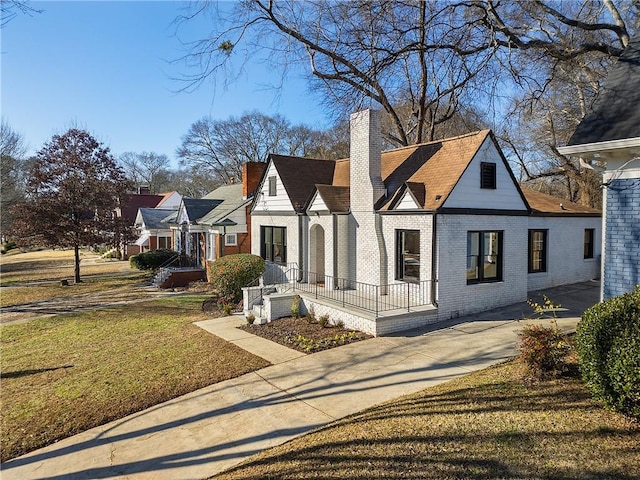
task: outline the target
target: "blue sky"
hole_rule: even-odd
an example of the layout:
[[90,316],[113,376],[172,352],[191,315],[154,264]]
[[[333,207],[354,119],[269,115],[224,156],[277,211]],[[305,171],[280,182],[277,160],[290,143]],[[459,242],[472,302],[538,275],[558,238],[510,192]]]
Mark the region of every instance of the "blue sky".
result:
[[55,134],[59,134],[74,126],[88,130],[117,156],[126,151],[152,151],[165,154],[174,161],[174,152],[191,124],[206,114],[221,120],[255,109],[267,114],[281,114],[294,124],[301,123],[317,128],[326,127],[328,120],[311,96],[304,78],[288,75],[280,92],[264,86],[281,84],[281,76],[264,62],[249,63],[241,76],[227,87],[222,77],[190,93],[177,91],[185,85],[175,78],[186,72],[183,65],[169,63],[186,53],[180,40],[193,40],[205,35],[211,26],[202,21],[178,29],[179,40],[173,21],[186,7],[186,2],[152,1],[49,1],[30,4],[43,12],[31,15],[19,15],[3,28],[1,34],[1,113],[12,129],[23,135],[32,154]]

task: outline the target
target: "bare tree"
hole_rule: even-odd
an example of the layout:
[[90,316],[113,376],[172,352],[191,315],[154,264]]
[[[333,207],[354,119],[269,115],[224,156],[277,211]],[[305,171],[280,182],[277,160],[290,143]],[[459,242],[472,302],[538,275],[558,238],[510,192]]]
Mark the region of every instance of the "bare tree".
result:
[[[555,100],[567,94],[567,102],[585,111],[597,92],[603,74],[628,43],[630,34],[639,27],[640,3],[636,0],[528,0],[447,0],[439,1],[399,0],[349,1],[327,2],[320,0],[245,0],[229,15],[213,12],[212,2],[197,2],[189,18],[213,13],[214,34],[194,44],[191,53],[182,59],[196,72],[187,78],[192,87],[221,72],[228,72],[229,60],[240,55],[247,61],[255,54],[266,54],[273,65],[281,68],[284,76],[291,69],[307,69],[311,86],[336,118],[366,106],[380,106],[386,113],[383,126],[388,145],[405,145],[429,140],[486,124],[485,119],[492,118],[493,125],[517,115],[520,128],[541,133],[529,138],[529,145],[538,150],[534,157],[548,159],[546,169],[538,162],[539,171],[526,165],[529,178],[572,171],[573,178],[563,177],[571,197],[592,203],[589,192],[576,193],[575,185],[581,175],[579,167],[558,156],[555,146],[564,143],[580,115],[567,115]],[[529,155],[516,151],[520,146],[513,142],[514,158],[525,159]],[[544,122],[539,122],[538,112],[543,112]],[[512,105],[506,113],[504,105]]]
[[136,186],[147,186],[152,194],[160,193],[164,191],[171,190],[170,175],[170,162],[166,155],[153,152],[144,152],[140,153],[130,152],[125,152],[119,158],[119,162],[123,169],[128,179]]
[[501,2],[489,1],[477,2],[476,6],[483,14],[484,22],[495,41],[501,48],[500,57],[518,88],[514,89],[502,134],[524,181],[534,184],[538,188],[593,207],[601,207],[600,179],[590,170],[581,169],[577,161],[559,153],[556,147],[566,143],[595,98],[610,67],[628,43],[630,33],[640,20],[640,3],[622,0],[557,2],[534,0],[527,2]]
[[[190,79],[192,86],[215,74],[225,66],[225,60],[244,48],[251,51],[268,51],[272,62],[284,69],[309,64],[313,87],[321,93],[329,110],[338,118],[346,118],[346,114],[371,104],[381,106],[387,114],[385,136],[391,145],[406,145],[434,139],[438,126],[450,120],[463,104],[471,104],[495,84],[497,76],[492,74],[491,59],[497,47],[485,37],[477,34],[477,29],[483,26],[480,19],[469,17],[467,4],[444,1],[345,1],[335,2],[290,0],[286,1],[252,0],[241,3],[214,35],[197,43],[192,52],[184,58],[189,66],[199,68]],[[191,17],[208,14],[212,4],[200,2]]]
[[19,14],[26,14],[30,15],[34,13],[39,13],[42,11],[32,8],[28,1],[14,0],[0,0],[0,27],[4,27]]
[[23,158],[26,152],[26,148],[23,136],[13,130],[3,118],[0,124],[0,230],[4,237],[8,236],[13,219],[11,207],[24,198],[25,183],[28,175],[28,168],[29,162]]
[[306,156],[308,151],[312,151],[323,138],[306,126],[292,126],[283,116],[268,116],[255,111],[238,117],[231,117],[226,120],[215,120],[209,117],[205,117],[193,123],[188,132],[182,139],[182,145],[175,151],[183,166],[195,166],[211,172],[220,183],[229,183],[234,179],[240,179],[243,164],[249,161],[266,162],[271,153],[299,156]]

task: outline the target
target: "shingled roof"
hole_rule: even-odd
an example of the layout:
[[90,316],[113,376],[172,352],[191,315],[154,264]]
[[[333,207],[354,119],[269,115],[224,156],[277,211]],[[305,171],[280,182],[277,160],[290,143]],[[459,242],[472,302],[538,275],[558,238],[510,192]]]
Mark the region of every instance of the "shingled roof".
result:
[[[375,207],[386,211],[401,188],[409,188],[422,209],[433,210],[442,205],[485,140],[491,134],[488,129],[451,138],[386,151],[381,154],[381,173],[388,194]],[[349,210],[350,159],[344,159],[335,161],[273,155],[271,159],[277,170],[295,210],[299,213],[303,212],[317,189],[328,208],[333,212],[345,212]]]
[[601,211],[597,209],[575,203],[550,195],[527,188],[522,188],[522,191],[532,211],[532,215],[539,215],[543,216],[554,215],[591,216],[601,216]]
[[350,187],[330,185],[316,185],[318,193],[331,213],[345,213],[349,212],[350,204]]
[[248,204],[252,200],[243,199],[243,184],[232,184],[222,186],[206,195],[203,199],[213,199],[221,201],[218,205],[212,209],[203,217],[199,220],[199,224],[214,225],[220,224],[228,216],[244,205]]
[[202,217],[218,206],[223,201],[216,199],[203,199],[183,198],[182,202],[188,219],[192,223],[198,223]]
[[315,184],[331,184],[334,176],[334,172],[336,161],[286,156],[271,154],[270,159],[275,166],[286,191],[295,211],[299,213],[303,212],[306,205],[315,191]]
[[174,209],[150,208],[139,208],[136,224],[139,220],[140,224],[135,226],[140,227],[144,226],[147,229],[165,229],[169,228],[169,225],[162,221],[168,216],[177,211]]
[[640,33],[636,33],[621,56],[611,70],[603,84],[602,88],[593,104],[591,111],[583,118],[569,141],[568,146],[589,144],[594,143],[640,137]]

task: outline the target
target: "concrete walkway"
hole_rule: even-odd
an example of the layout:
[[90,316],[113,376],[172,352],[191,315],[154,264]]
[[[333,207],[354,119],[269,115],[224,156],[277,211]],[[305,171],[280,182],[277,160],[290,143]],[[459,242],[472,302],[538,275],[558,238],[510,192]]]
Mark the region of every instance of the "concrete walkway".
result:
[[[233,328],[233,323],[242,320],[229,318],[202,322],[202,327],[272,361],[275,365],[197,391],[125,418],[91,430],[13,460],[2,465],[2,479],[100,479],[104,478],[149,479],[203,479],[236,465],[251,455],[269,447],[277,445],[337,419],[402,395],[409,394],[510,358],[515,354],[517,335],[524,323],[517,321],[530,313],[532,308],[523,303],[474,316],[438,324],[424,330],[373,339],[310,355],[304,355],[274,346],[270,341],[249,337]],[[599,285],[593,281],[547,290],[549,297],[568,309],[557,322],[566,331],[574,329],[582,310],[598,301]]]

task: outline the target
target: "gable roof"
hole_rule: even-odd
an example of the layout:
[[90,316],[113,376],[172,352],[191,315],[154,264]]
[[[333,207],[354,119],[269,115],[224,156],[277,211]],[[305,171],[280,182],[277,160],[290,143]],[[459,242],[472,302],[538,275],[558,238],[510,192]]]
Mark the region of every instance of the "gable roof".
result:
[[140,222],[140,224],[135,226],[144,226],[145,229],[167,229],[170,227],[162,221],[169,215],[175,213],[175,209],[149,208],[140,208],[138,211],[138,216],[136,220],[136,223]]
[[349,211],[350,203],[350,187],[330,185],[316,185],[317,191],[320,196],[331,213],[346,213]]
[[200,219],[204,217],[208,213],[222,202],[222,200],[214,199],[210,199],[202,198],[204,199],[182,198],[182,206],[190,223],[199,223]]
[[243,184],[232,184],[222,186],[206,195],[203,199],[213,199],[221,202],[200,219],[199,223],[209,225],[214,225],[219,224],[225,220],[228,215],[244,205],[251,203],[251,199],[243,199]]
[[[383,181],[388,194],[375,207],[387,211],[396,197],[408,188],[423,209],[432,210],[442,205],[486,138],[491,135],[490,130],[484,130],[450,138],[386,151],[381,153],[381,172]],[[333,186],[350,186],[350,159],[337,160],[333,182]]]
[[594,102],[591,111],[585,115],[569,140],[568,146],[589,144],[616,140],[640,137],[640,32],[632,37],[628,45],[612,69],[603,83],[602,88]]
[[[270,159],[278,173],[293,207],[297,213],[302,213],[307,203],[311,198],[315,191],[315,184],[331,184],[333,180],[336,161],[332,160],[325,160],[286,156],[271,154]],[[265,176],[269,170],[265,169]]]
[[534,215],[543,216],[548,215],[601,216],[601,211],[597,209],[575,203],[550,195],[527,188],[522,188],[522,191]]
[[179,197],[178,202],[182,198],[180,194],[176,191],[170,191],[172,192],[161,193],[162,199],[156,206],[156,208],[174,208],[178,208],[179,204],[174,207],[166,207],[166,203],[170,200],[176,195]]
[[141,194],[125,194],[123,198],[123,204],[120,215],[127,220],[129,224],[133,225],[136,219],[139,208],[151,208],[156,207],[163,197],[159,195]]

